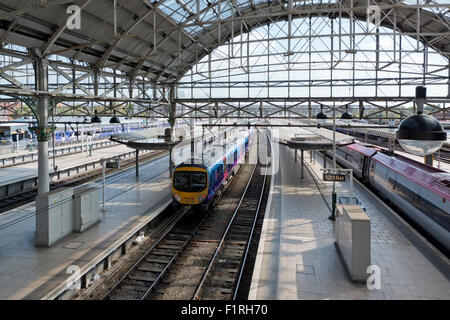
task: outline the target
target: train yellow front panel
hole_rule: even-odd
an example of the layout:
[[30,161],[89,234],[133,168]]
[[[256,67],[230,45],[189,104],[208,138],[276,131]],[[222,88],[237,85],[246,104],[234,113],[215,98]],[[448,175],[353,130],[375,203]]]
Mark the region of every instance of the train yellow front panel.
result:
[[[172,194],[174,199],[181,204],[194,205],[200,204],[202,202],[206,199],[208,192],[208,184],[209,180],[207,171],[205,169],[196,167],[184,167],[174,170],[174,177],[177,172],[201,172],[206,174],[207,179],[207,183],[203,191],[195,192],[187,192],[178,190],[174,187],[172,187]],[[172,186],[175,184],[172,180]]]

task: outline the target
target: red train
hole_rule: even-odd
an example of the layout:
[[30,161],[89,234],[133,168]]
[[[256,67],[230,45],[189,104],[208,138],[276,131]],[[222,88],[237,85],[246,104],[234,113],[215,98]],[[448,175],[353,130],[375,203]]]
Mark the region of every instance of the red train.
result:
[[354,175],[377,191],[386,200],[390,201],[395,207],[412,220],[435,241],[443,248],[445,254],[449,257],[450,247],[450,174],[445,171],[429,166],[397,154],[390,154],[386,150],[352,141],[340,144],[336,152],[336,161],[344,167],[353,169]]

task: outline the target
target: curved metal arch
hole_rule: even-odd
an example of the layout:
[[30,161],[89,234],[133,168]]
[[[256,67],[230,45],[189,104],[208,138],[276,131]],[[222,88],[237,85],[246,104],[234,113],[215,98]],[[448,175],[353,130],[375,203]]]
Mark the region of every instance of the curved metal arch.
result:
[[[305,18],[311,16],[320,16],[326,13],[332,13],[335,18],[340,12],[343,18],[350,18],[349,10],[353,13],[354,18],[361,21],[366,21],[367,15],[367,2],[363,0],[345,0],[340,2],[342,7],[336,7],[336,4],[326,4],[310,6],[309,11],[307,7],[302,5],[301,9],[287,10],[281,2],[277,2],[269,1],[255,5],[251,5],[245,8],[241,7],[239,19],[230,18],[223,20],[220,27],[224,30],[221,34],[222,41],[214,46],[214,43],[209,44],[209,48],[213,47],[210,52],[217,48],[221,45],[231,40],[231,20],[239,21],[244,19],[247,27],[243,33],[247,33],[259,27],[272,23],[272,17],[283,17],[284,20],[288,20],[288,16],[291,14],[293,18]],[[450,20],[444,16],[439,16],[432,12],[422,10],[420,13],[422,22],[425,19],[425,23],[421,24],[420,30],[432,33],[442,32],[447,29],[447,35],[438,40],[420,35],[419,32],[419,39],[424,45],[432,48],[450,60]],[[394,10],[401,10],[402,15],[407,18],[399,22],[397,16],[397,26],[394,26],[392,19],[382,19],[380,25],[392,29],[396,28],[402,33],[415,32],[416,25],[412,26],[410,19],[414,21],[417,14],[417,9],[413,6],[392,4],[390,0],[377,1],[382,10],[391,10],[387,17],[393,18]],[[178,81],[197,63],[209,53],[196,52],[196,59],[192,60],[190,64],[184,67],[175,81]],[[218,28],[216,24],[215,26],[198,35],[199,38],[204,38],[209,35],[218,34]],[[178,60],[175,58],[159,73],[158,79]],[[240,28],[238,23],[233,32],[233,37],[240,36]],[[254,18],[256,12],[266,18],[258,19]],[[346,3],[349,7],[353,3],[353,10],[345,7]],[[442,26],[441,29],[435,31],[436,25]]]
[[[243,21],[245,25],[244,32],[248,32],[258,26],[270,23],[272,18],[283,19],[310,16],[341,14],[348,17],[349,13],[353,14],[355,19],[364,21],[366,16],[367,0],[338,0],[334,3],[328,4],[321,3],[314,4],[293,0],[294,4],[302,3],[290,9],[286,8],[291,1],[282,0],[272,1],[250,1],[240,5],[233,1],[229,1],[234,14],[221,20],[218,7],[219,1],[212,2],[198,12],[193,11],[182,24],[159,10],[165,1],[152,2],[148,0],[120,0],[124,9],[123,14],[134,19],[133,15],[140,17],[144,11],[156,11],[158,18],[158,30],[166,40],[161,45],[161,39],[149,39],[148,29],[142,25],[152,25],[151,15],[146,16],[140,23],[136,23],[133,37],[125,37],[116,42],[117,39],[110,39],[107,31],[97,31],[94,22],[103,21],[110,26],[111,0],[49,0],[37,5],[27,6],[30,0],[1,0],[0,8],[0,37],[7,42],[29,48],[41,48],[50,53],[52,48],[62,48],[65,53],[56,53],[97,66],[109,66],[137,76],[145,76],[165,82],[177,81],[197,62],[231,37],[228,33],[231,29],[232,21]],[[397,28],[400,32],[417,33],[418,39],[450,59],[450,24],[448,14],[441,15],[415,6],[406,5],[400,0],[378,0],[377,3],[388,18],[382,20],[383,26],[393,29],[393,15],[398,13]],[[90,25],[81,31],[66,30],[62,23],[66,14],[66,4],[74,4],[87,7]],[[187,31],[187,27],[200,25],[204,28],[195,36]],[[203,21],[199,18],[204,14],[208,14],[209,10],[214,11],[209,21]],[[159,55],[151,55],[152,49],[159,43],[158,49],[165,53]],[[240,31],[239,23],[234,23],[234,35],[239,35]],[[143,44],[148,47],[147,53],[141,54]],[[164,29],[176,31],[165,34]],[[220,43],[216,40],[220,34]]]

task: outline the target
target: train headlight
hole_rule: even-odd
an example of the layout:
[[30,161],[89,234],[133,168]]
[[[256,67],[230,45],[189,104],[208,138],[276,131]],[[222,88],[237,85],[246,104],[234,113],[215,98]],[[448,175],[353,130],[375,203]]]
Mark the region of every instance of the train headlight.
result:
[[447,138],[447,134],[439,121],[435,118],[431,116],[423,114],[419,114],[408,117],[401,122],[396,133],[396,137],[403,149],[408,152],[413,154],[422,156],[429,155],[440,149]]
[[206,198],[206,196],[204,195],[200,195],[199,198],[199,203],[203,202]]
[[179,203],[181,200],[181,198],[179,194],[175,194],[175,198]]

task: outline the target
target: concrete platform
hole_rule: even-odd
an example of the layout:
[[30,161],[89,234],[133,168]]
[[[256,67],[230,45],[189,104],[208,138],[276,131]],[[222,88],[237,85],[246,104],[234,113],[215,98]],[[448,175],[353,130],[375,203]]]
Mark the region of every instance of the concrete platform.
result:
[[[0,154],[0,165],[5,164],[6,165],[11,164],[6,161],[3,164],[3,160],[14,157],[16,158],[16,163],[22,162],[21,156],[26,160],[37,159],[38,153],[36,146],[32,152],[27,149],[14,150],[14,152]],[[64,153],[75,152],[75,151],[81,153],[81,148],[83,145],[81,142],[74,142],[55,146],[55,153],[57,157]],[[100,139],[98,140],[93,140],[92,142],[94,150],[100,147],[106,147],[115,143],[108,140],[110,139]],[[49,158],[53,158],[53,148],[49,146]],[[84,143],[84,148],[86,149],[86,143]],[[87,149],[90,147],[88,145]]]
[[[107,148],[97,149],[92,151],[92,156],[87,156],[83,157],[81,153],[67,155],[55,158],[55,165],[58,166],[58,170],[63,170],[67,168],[100,160],[100,159],[114,156],[123,153],[132,151],[132,149],[122,145],[115,145]],[[33,177],[37,177],[38,169],[38,163],[36,160],[35,162],[27,163],[5,168],[0,168],[0,186],[12,183]],[[53,159],[49,159],[49,171],[53,173]]]
[[72,234],[63,239],[52,248],[36,248],[34,244],[35,232],[35,204],[31,203],[27,205],[0,215],[0,299],[34,299],[55,298],[66,289],[66,280],[72,275],[69,266],[77,266],[83,272],[97,265],[123,242],[157,216],[171,201],[168,167],[168,156],[164,155],[140,167],[140,177],[135,177],[134,168],[115,174],[107,178],[105,193],[106,203],[105,211],[101,216],[101,222],[80,234]]
[[[305,159],[312,172],[305,171],[305,180],[300,180],[300,161],[294,163],[294,151],[280,145],[279,169],[274,175],[272,181],[271,203],[267,208],[250,291],[249,299],[416,299],[450,299],[450,269],[449,260],[441,255],[400,218],[370,192],[358,183],[354,183],[354,193],[363,203],[371,220],[371,263],[379,266],[381,271],[381,289],[369,290],[365,285],[351,282],[334,245],[335,239],[334,222],[328,220],[331,210],[331,183],[322,182],[320,170],[323,160],[317,153],[315,162],[310,163],[309,153],[305,153]],[[348,195],[348,182],[336,184],[338,195]]]

